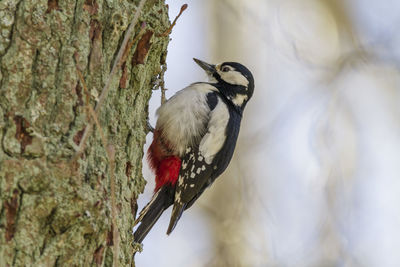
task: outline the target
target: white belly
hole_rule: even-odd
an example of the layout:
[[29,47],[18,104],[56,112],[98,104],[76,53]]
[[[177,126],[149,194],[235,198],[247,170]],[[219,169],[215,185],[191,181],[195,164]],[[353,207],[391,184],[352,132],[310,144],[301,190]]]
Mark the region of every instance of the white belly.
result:
[[200,83],[198,84],[194,84],[178,92],[159,108],[157,111],[158,118],[156,128],[161,131],[163,138],[167,141],[174,151],[174,152],[180,156],[184,154],[186,147],[200,144],[199,143],[201,138],[205,133],[210,113],[210,109],[207,103],[206,95],[210,92],[218,90],[214,87],[207,84]]

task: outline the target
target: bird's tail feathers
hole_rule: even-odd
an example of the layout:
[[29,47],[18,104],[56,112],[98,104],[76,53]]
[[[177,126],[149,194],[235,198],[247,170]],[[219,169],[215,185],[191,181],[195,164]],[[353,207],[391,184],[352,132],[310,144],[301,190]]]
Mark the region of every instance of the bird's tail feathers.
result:
[[185,209],[187,203],[175,202],[174,205],[172,212],[170,221],[169,226],[167,232],[168,235],[173,231],[177,224],[182,214]]
[[135,226],[140,222],[142,221],[144,217],[148,212],[153,203],[157,200],[157,198],[161,191],[161,189],[159,189],[153,196],[152,198],[141,211],[139,214],[139,215],[135,221],[133,226]]
[[170,199],[170,195],[163,191],[167,190],[163,187],[156,192],[150,202],[143,208],[135,222],[134,225],[140,224],[134,233],[134,241],[138,243],[142,243],[142,242],[148,233],[159,218],[163,212],[168,206],[172,204]]

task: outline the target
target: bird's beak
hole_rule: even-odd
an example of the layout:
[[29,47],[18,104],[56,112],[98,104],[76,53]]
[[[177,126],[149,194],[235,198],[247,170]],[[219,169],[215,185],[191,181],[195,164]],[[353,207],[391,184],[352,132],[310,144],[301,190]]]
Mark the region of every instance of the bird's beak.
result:
[[200,67],[206,71],[209,76],[213,76],[213,75],[216,71],[215,65],[209,64],[205,62],[195,58],[192,59],[200,66]]

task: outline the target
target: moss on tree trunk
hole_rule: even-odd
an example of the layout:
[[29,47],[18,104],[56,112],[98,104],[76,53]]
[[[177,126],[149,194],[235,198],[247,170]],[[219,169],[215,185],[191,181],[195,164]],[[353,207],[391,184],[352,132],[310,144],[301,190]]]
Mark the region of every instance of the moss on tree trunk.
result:
[[[133,46],[126,61],[119,70],[112,81],[109,93],[99,115],[99,120],[110,144],[115,148],[115,165],[117,225],[112,226],[111,215],[109,163],[96,125],[88,140],[84,151],[77,161],[72,161],[84,129],[92,119],[86,109],[87,99],[94,106],[107,78],[121,42],[138,5],[139,0],[1,0],[0,5],[0,225],[0,266],[86,266],[91,265],[112,266],[113,255],[112,228],[117,227],[120,236],[118,266],[132,265],[132,227],[136,211],[136,198],[145,185],[141,170],[144,144],[147,132],[146,123],[148,101],[165,60],[169,36],[160,36],[170,25],[164,1],[146,1],[134,34],[138,34],[142,21],[147,23],[146,31]],[[85,93],[77,75],[77,68],[82,72],[90,94]]]

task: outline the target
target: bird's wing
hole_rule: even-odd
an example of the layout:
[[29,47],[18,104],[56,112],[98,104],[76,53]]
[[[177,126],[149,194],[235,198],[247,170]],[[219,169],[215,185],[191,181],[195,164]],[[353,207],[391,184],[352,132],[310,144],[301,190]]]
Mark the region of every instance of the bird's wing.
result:
[[174,205],[167,234],[171,233],[186,206],[193,203],[193,199],[198,197],[200,193],[204,191],[204,186],[210,184],[209,179],[212,179],[213,172],[219,167],[213,164],[213,160],[223,146],[226,140],[226,127],[229,120],[229,110],[220,98],[218,102],[214,109],[210,113],[210,118],[207,127],[207,132],[201,140],[198,146],[187,147],[184,154],[176,187]]
[[204,184],[205,184],[212,174],[213,168],[211,164],[207,164],[204,157],[199,150],[191,147],[186,150],[187,152],[183,158],[180,172],[176,187],[174,204],[171,217],[170,224],[168,229],[167,234],[170,234],[175,227],[182,213],[186,206],[202,189]]

